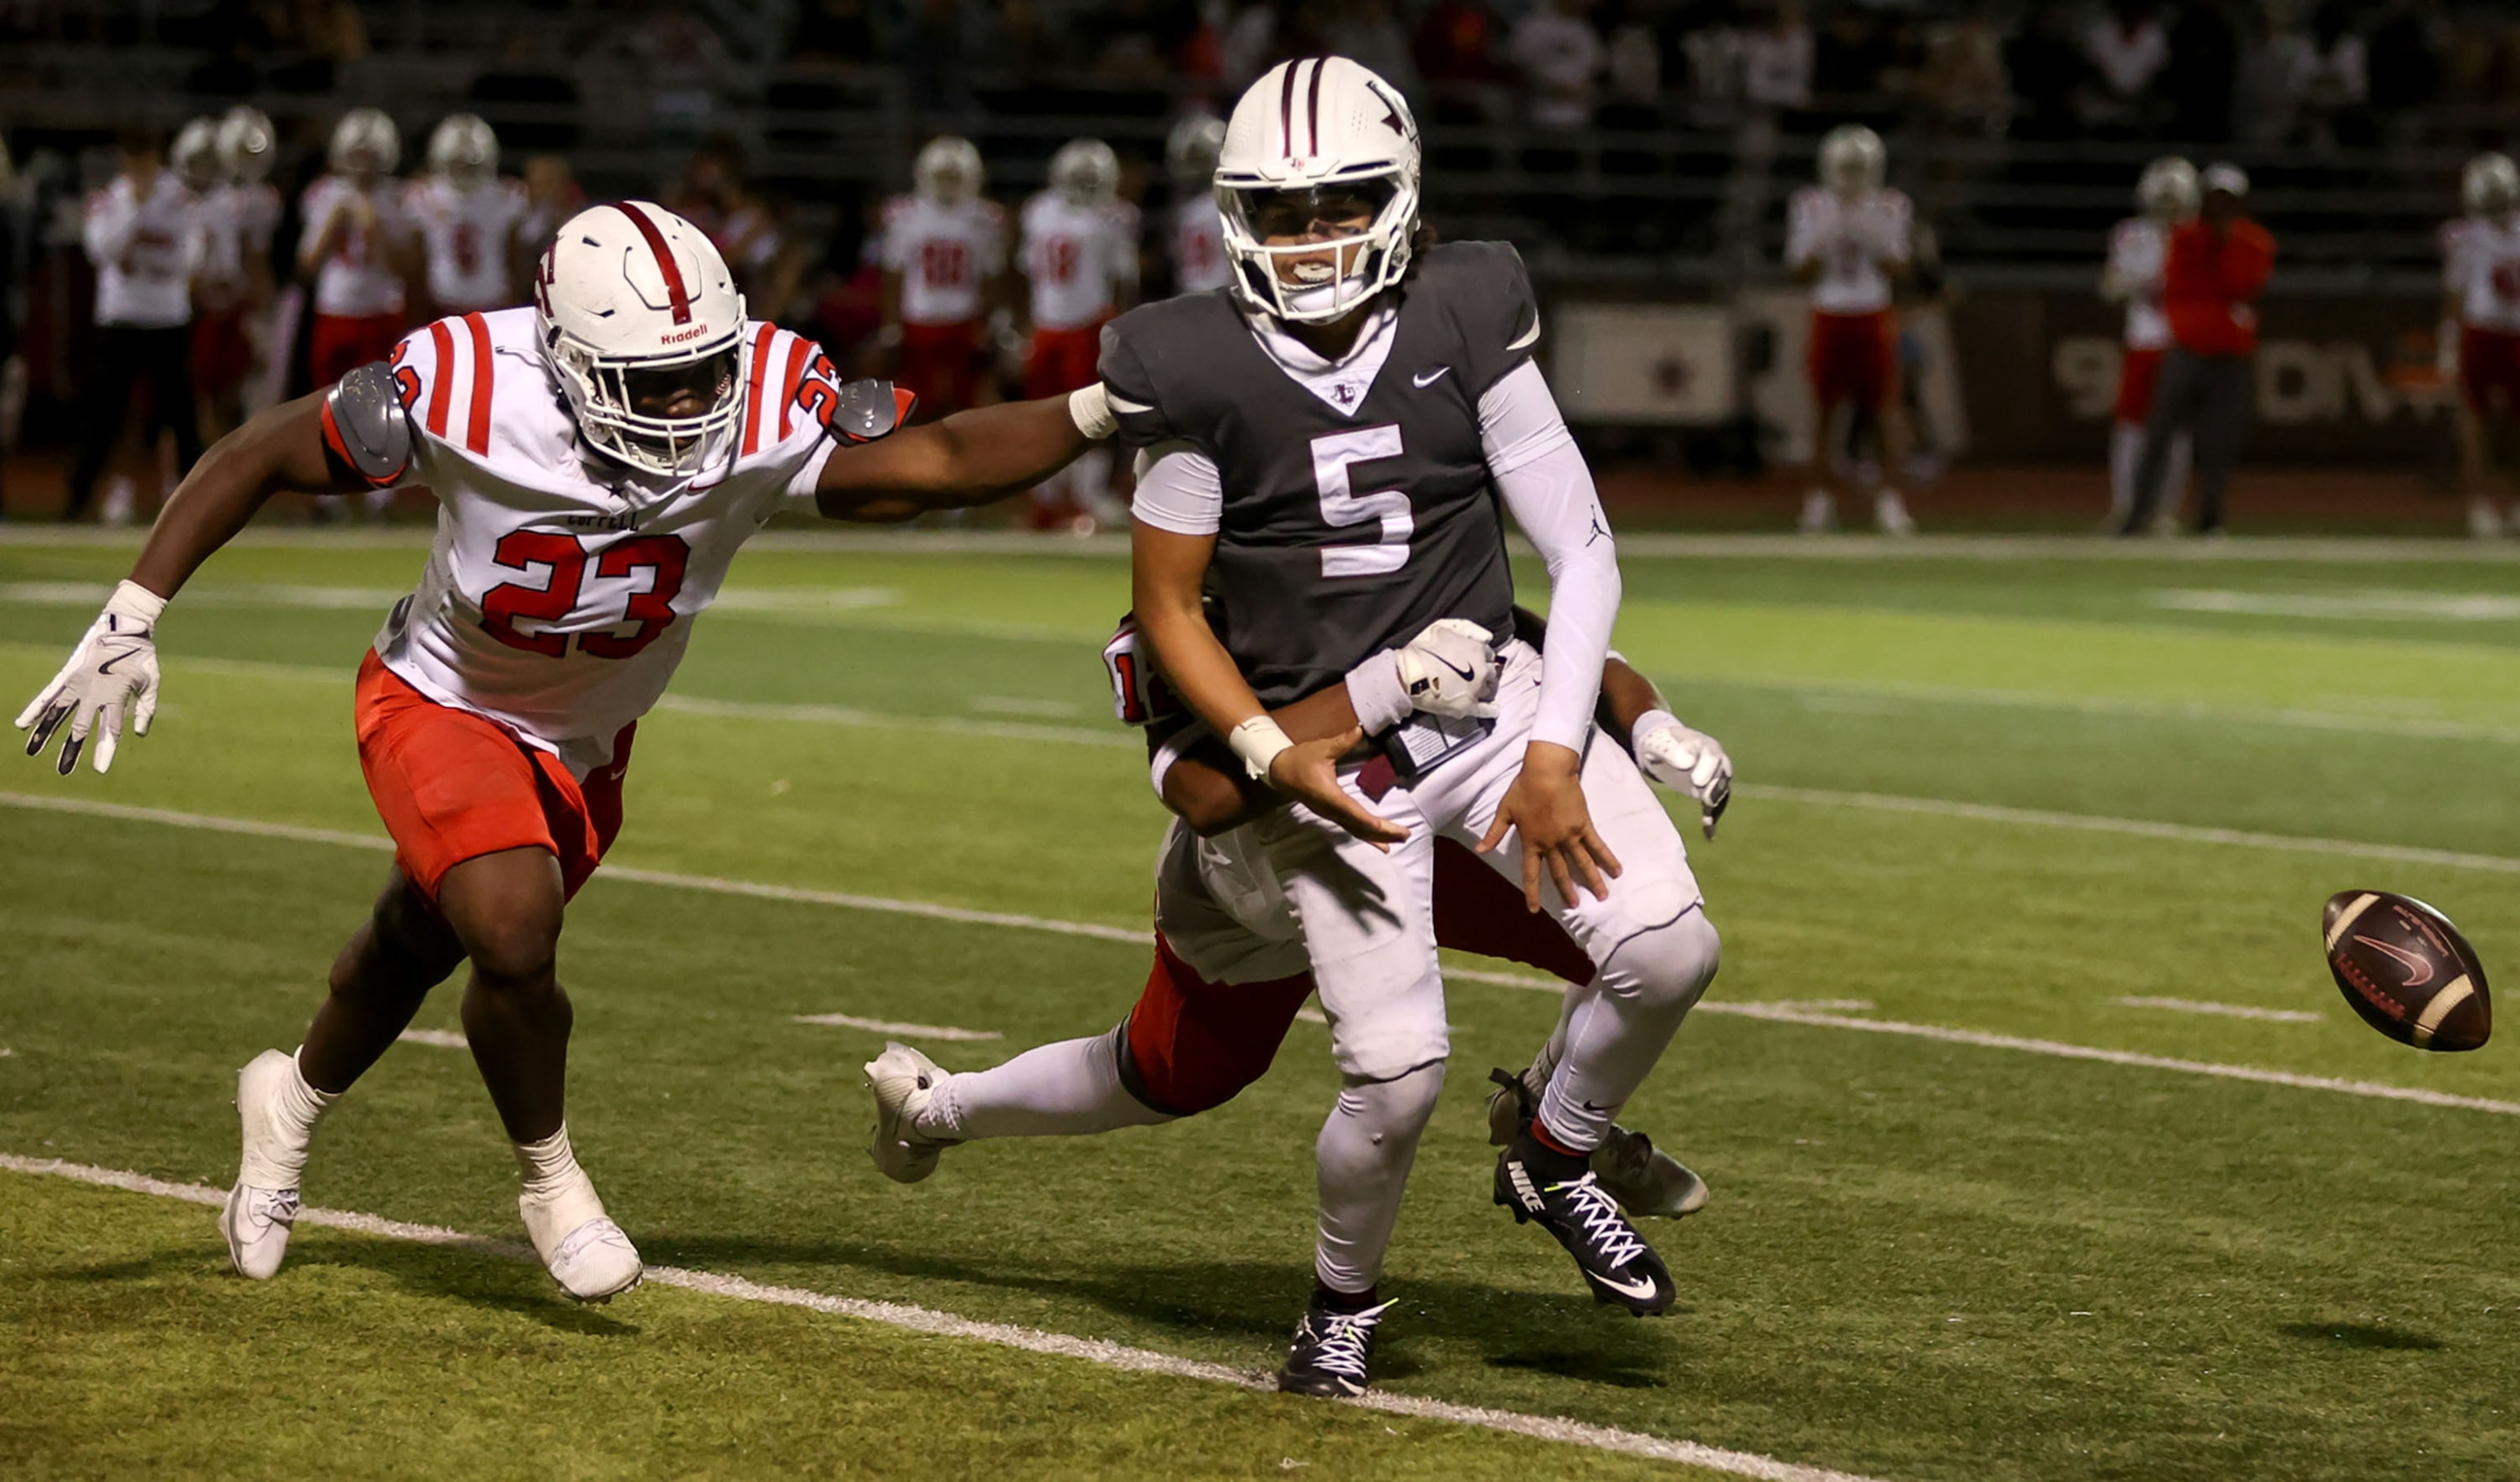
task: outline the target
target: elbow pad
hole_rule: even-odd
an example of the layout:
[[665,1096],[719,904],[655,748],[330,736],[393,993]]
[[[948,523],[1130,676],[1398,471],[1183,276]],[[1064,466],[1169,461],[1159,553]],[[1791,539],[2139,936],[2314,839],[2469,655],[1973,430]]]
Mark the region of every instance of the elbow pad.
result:
[[414,452],[412,428],[389,367],[380,360],[355,368],[343,376],[327,394],[321,413],[323,432],[330,455],[374,488],[394,485],[409,470]]
[[890,434],[909,422],[918,402],[917,392],[886,381],[860,380],[841,384],[823,421],[832,437],[844,446],[874,441]]

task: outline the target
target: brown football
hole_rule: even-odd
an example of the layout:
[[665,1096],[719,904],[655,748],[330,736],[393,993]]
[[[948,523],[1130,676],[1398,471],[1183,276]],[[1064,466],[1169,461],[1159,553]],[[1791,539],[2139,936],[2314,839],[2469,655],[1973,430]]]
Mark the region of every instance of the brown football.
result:
[[2347,890],[2330,897],[2324,909],[2325,955],[2332,973],[2348,1004],[2374,1029],[2399,1042],[2434,1052],[2468,1051],[2484,1046],[2491,1033],[2491,1017],[2486,975],[2472,948],[2446,917],[2420,901],[2388,891]]

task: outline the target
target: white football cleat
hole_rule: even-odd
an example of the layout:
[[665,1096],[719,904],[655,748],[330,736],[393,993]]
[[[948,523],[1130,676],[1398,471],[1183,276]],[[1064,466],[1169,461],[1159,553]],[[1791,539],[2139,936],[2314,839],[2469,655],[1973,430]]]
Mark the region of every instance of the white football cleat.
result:
[[2471,500],[2468,506],[2467,518],[2468,531],[2471,538],[2488,541],[2500,539],[2506,532],[2503,517],[2489,499],[2477,498]]
[[603,1303],[639,1285],[645,1271],[636,1248],[618,1225],[604,1214],[590,1184],[584,1184],[554,1201],[519,1198],[519,1211],[539,1257],[566,1295],[580,1302]]
[[251,1280],[269,1280],[281,1267],[300,1202],[295,1177],[284,1170],[302,1167],[307,1137],[286,1110],[284,1092],[296,1071],[292,1055],[268,1049],[240,1070],[236,1102],[240,1115],[242,1150],[239,1178],[223,1208],[220,1224],[236,1272]]
[[895,1182],[912,1185],[934,1172],[943,1149],[954,1143],[927,1138],[916,1131],[916,1119],[926,1109],[936,1085],[947,1074],[919,1050],[889,1041],[883,1053],[863,1067],[876,1101],[877,1121],[869,1152],[878,1169]]
[[1897,537],[1913,536],[1916,532],[1916,525],[1905,505],[1903,497],[1895,490],[1885,488],[1875,495],[1875,523],[1881,534]]
[[1827,490],[1814,489],[1806,494],[1797,524],[1798,532],[1807,535],[1824,534],[1837,527],[1837,512],[1834,498]]

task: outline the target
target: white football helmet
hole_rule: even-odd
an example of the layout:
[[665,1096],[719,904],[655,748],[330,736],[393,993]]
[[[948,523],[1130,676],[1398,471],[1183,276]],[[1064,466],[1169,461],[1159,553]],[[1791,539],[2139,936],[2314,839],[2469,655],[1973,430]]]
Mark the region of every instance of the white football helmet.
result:
[[391,117],[379,109],[362,107],[352,110],[338,122],[328,148],[328,165],[335,174],[363,174],[389,175],[399,166],[401,146],[398,129]]
[[1819,151],[1819,176],[1822,185],[1839,196],[1853,196],[1881,187],[1886,172],[1886,148],[1877,133],[1862,124],[1844,124],[1830,130],[1822,140]]
[[2163,157],[2148,164],[2139,178],[2136,192],[2137,204],[2145,216],[2162,223],[2175,223],[2195,215],[2201,200],[2198,172],[2191,162],[2181,157]]
[[[535,295],[539,331],[549,364],[588,443],[624,464],[652,473],[686,477],[707,467],[728,447],[745,409],[741,354],[746,331],[745,306],[720,251],[694,224],[652,203],[633,201],[589,208],[562,224],[536,271]],[[647,409],[685,388],[698,393],[703,410],[680,417]]]
[[197,195],[204,194],[221,184],[224,172],[217,153],[217,122],[204,114],[188,121],[177,134],[168,152],[168,163],[185,187]]
[[2471,215],[2492,218],[2501,217],[2520,207],[2520,168],[2508,155],[2487,152],[2476,157],[2463,167],[2461,179],[2461,198],[2464,208]]
[[941,136],[928,142],[918,154],[914,166],[914,181],[918,194],[937,204],[953,206],[977,199],[983,187],[986,173],[977,149],[967,139],[957,136]]
[[269,117],[249,105],[237,105],[224,115],[217,126],[216,145],[222,166],[231,179],[244,184],[258,184],[269,175],[274,161],[275,135]]
[[[1382,78],[1349,59],[1329,57],[1297,60],[1272,67],[1241,96],[1227,126],[1213,182],[1237,295],[1251,308],[1293,322],[1320,323],[1337,320],[1402,280],[1410,263],[1419,213],[1421,162],[1418,131],[1406,100]],[[1335,226],[1363,218],[1362,227]]]
[[1050,185],[1072,204],[1088,207],[1107,204],[1115,198],[1119,179],[1119,163],[1113,150],[1101,139],[1081,138],[1063,145],[1054,156],[1049,166]]
[[428,151],[428,167],[446,178],[457,189],[470,192],[486,184],[496,177],[500,153],[497,139],[490,125],[472,113],[456,113],[442,120],[432,132]]
[[1225,121],[1205,113],[1193,113],[1180,119],[1166,137],[1166,161],[1169,174],[1186,189],[1208,190],[1218,165],[1226,131]]

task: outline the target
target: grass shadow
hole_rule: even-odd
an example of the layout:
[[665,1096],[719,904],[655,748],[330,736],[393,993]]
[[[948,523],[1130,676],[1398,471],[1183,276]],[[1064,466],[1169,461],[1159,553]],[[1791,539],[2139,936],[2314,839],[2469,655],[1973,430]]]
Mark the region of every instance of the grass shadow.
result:
[[2345,1347],[2372,1350],[2403,1351],[2439,1351],[2447,1346],[2442,1340],[2429,1334],[2378,1325],[2356,1324],[2296,1323],[2283,1325],[2277,1330],[2285,1336],[2303,1341],[2335,1343]]

